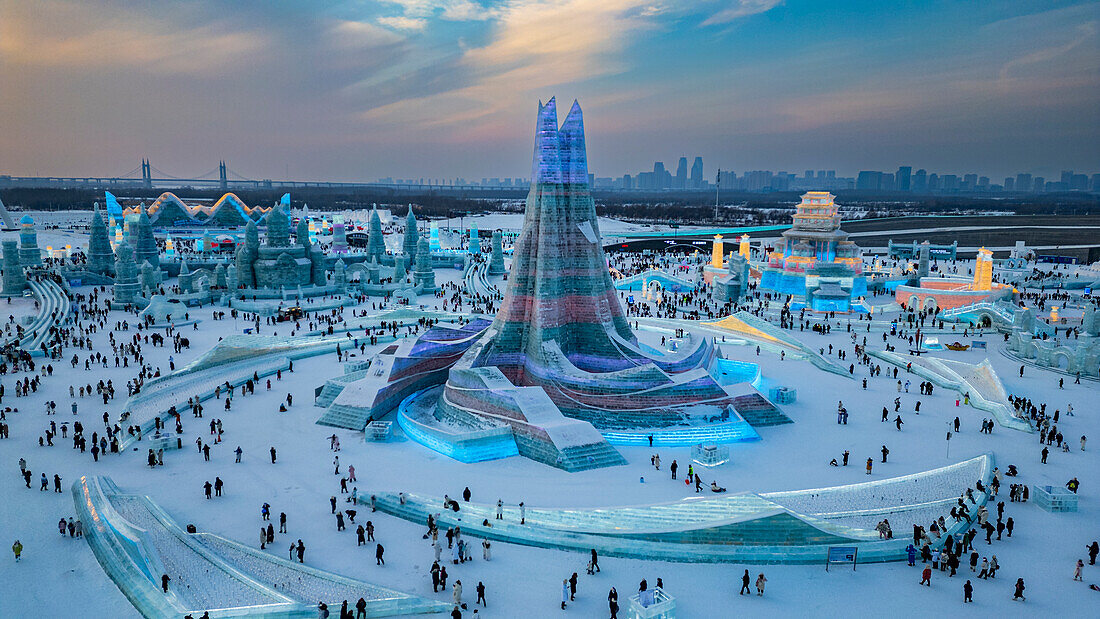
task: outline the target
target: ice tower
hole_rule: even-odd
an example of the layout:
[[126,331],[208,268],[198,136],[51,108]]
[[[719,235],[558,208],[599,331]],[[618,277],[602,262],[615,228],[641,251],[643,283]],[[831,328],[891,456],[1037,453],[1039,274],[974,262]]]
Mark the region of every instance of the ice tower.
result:
[[[493,322],[475,321],[458,329],[435,328],[415,340],[388,348],[371,360],[371,375],[345,388],[319,423],[361,430],[368,419],[380,419],[397,406],[399,425],[411,439],[465,463],[519,454],[570,472],[626,463],[612,444],[690,445],[701,442],[729,442],[760,438],[736,411],[736,392],[719,384],[709,373],[720,361],[712,338],[686,335],[677,351],[666,354],[641,346],[631,330],[609,274],[589,189],[582,112],[576,101],[560,128],[553,99],[538,108],[532,176],[523,229],[515,245],[506,294]],[[427,239],[419,239],[415,277],[419,286],[429,259]]]
[[687,437],[710,416],[728,418],[731,396],[705,369],[715,363],[717,352],[710,338],[688,339],[677,353],[665,356],[643,352],[631,330],[609,274],[589,186],[582,112],[576,101],[559,129],[557,122],[555,100],[538,108],[531,188],[527,199],[524,227],[516,243],[506,295],[492,325],[451,370],[437,407],[451,417],[467,413],[511,425],[520,454],[571,471],[624,462],[600,433],[614,434],[619,442],[633,442],[651,434]]

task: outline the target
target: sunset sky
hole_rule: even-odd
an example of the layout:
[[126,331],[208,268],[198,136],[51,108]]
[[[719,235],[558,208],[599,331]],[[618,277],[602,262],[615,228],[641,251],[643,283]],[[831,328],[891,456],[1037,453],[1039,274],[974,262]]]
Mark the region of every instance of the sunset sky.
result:
[[708,178],[717,166],[734,171],[836,169],[840,175],[905,165],[952,173],[977,172],[998,180],[1021,171],[1055,177],[1060,169],[1100,172],[1100,3],[1053,0],[956,1],[654,0],[399,0],[369,1],[259,0],[164,2],[0,0],[0,175],[116,175],[130,171],[146,156],[159,169],[179,177],[203,174],[225,159],[232,170],[251,179],[370,180],[382,177],[528,176],[536,104],[556,94],[563,107],[576,98],[584,108],[591,170],[602,177],[651,169],[654,159],[674,168],[679,156],[704,156]]

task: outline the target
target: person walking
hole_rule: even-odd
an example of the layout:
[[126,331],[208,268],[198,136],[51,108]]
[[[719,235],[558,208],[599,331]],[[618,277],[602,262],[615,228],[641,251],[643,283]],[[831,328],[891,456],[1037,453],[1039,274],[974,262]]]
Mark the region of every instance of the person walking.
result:
[[1082,581],[1082,569],[1084,565],[1083,559],[1078,559],[1075,565],[1075,568],[1073,578],[1074,581]]
[[483,582],[479,581],[476,588],[477,598],[475,604],[480,604],[484,607],[487,607],[485,596],[485,587]]
[[964,603],[969,603],[973,602],[972,596],[973,594],[973,586],[969,578],[965,583],[963,587],[964,595]]
[[763,596],[767,580],[764,574],[760,573],[757,578],[755,584],[757,591],[757,596]]
[[161,583],[163,592],[167,594],[169,587],[170,577],[166,574],[162,574],[161,579]]
[[12,549],[14,556],[15,561],[18,562],[20,561],[23,548],[21,541],[17,539],[12,545]]
[[747,593],[751,593],[749,586],[751,581],[748,569],[744,571],[741,581],[742,581],[741,591],[740,589],[739,595],[743,595]]
[[376,564],[382,566],[380,565],[384,565],[384,561],[383,556],[384,552],[384,548],[379,542],[376,546]]
[[456,579],[452,586],[453,601],[455,606],[462,608],[464,608],[462,601],[463,586],[460,579]]
[[1025,589],[1024,581],[1023,578],[1018,578],[1015,584],[1013,601],[1018,600],[1027,601],[1023,593]]
[[922,576],[921,580],[919,584],[930,587],[930,581],[932,573],[932,568],[926,563],[922,572]]
[[610,615],[610,619],[617,619],[617,615],[619,608],[618,601],[618,595],[616,590],[613,586],[608,593],[608,602]]
[[598,562],[598,557],[596,549],[592,548],[590,551],[592,567],[596,573],[600,572],[600,568]]
[[566,609],[566,605],[569,600],[569,584],[568,579],[563,579],[562,584],[562,590],[561,609],[564,610]]
[[866,462],[866,472],[867,476],[872,474],[873,464],[873,460],[872,458],[868,458]]

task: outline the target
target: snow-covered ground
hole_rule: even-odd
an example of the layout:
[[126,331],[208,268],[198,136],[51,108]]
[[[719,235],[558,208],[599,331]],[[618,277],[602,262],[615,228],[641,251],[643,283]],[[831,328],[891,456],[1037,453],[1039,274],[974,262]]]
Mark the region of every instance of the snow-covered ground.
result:
[[[677,617],[755,616],[926,616],[944,612],[969,616],[1097,613],[1100,593],[1087,589],[1088,582],[1100,582],[1100,567],[1085,566],[1085,584],[1072,581],[1073,563],[1083,557],[1088,563],[1085,545],[1100,537],[1100,384],[1085,381],[1058,389],[1059,375],[1028,366],[1021,379],[1018,364],[1000,353],[1003,337],[987,334],[988,350],[936,351],[931,354],[975,364],[988,356],[1009,392],[1047,403],[1049,412],[1072,403],[1077,414],[1057,424],[1073,447],[1069,454],[1052,448],[1048,464],[1041,465],[1038,436],[998,428],[991,436],[977,432],[983,413],[955,405],[955,393],[937,389],[934,396],[920,396],[916,376],[907,394],[885,375],[861,388],[864,367],[857,365],[855,379],[822,372],[808,362],[780,358],[749,346],[724,346],[730,357],[759,363],[765,385],[783,385],[798,389],[798,402],[782,408],[795,423],[758,430],[763,440],[731,445],[731,462],[705,474],[730,490],[766,492],[840,485],[918,472],[992,452],[1002,470],[1014,463],[1022,473],[1016,480],[1007,479],[1001,498],[1007,501],[1007,482],[1060,486],[1076,475],[1082,482],[1079,513],[1047,514],[1033,503],[1005,503],[1016,526],[1012,537],[987,546],[980,536],[975,546],[982,556],[995,555],[1002,566],[995,580],[978,581],[965,565],[955,578],[936,571],[931,588],[918,586],[919,569],[904,564],[861,565],[855,571],[821,566],[707,565],[601,558],[599,575],[583,575],[587,555],[494,543],[492,561],[447,566],[451,580],[461,579],[469,602],[478,581],[485,582],[489,604],[480,617],[607,617],[607,590],[616,586],[621,605],[644,577],[652,584],[661,577],[669,594],[677,597]],[[127,618],[136,611],[103,572],[84,541],[57,534],[57,519],[75,514],[68,488],[80,475],[110,475],[124,493],[148,494],[180,523],[254,545],[262,504],[288,515],[288,534],[277,536],[274,551],[283,555],[292,539],[305,541],[307,564],[407,592],[449,601],[451,592],[432,594],[428,569],[433,559],[421,525],[361,509],[357,522],[373,521],[377,538],[386,548],[386,566],[375,566],[372,546],[357,547],[353,527],[340,533],[330,512],[329,496],[340,496],[328,439],[334,429],[314,424],[322,410],[312,406],[313,389],[343,370],[332,354],[295,364],[271,390],[236,399],[231,412],[208,405],[203,421],[184,416],[185,449],[164,454],[165,466],[150,470],[139,442],[138,451],[93,460],[59,436],[53,447],[39,447],[38,439],[51,420],[70,423],[78,418],[91,433],[106,410],[115,419],[125,403],[125,385],[135,368],[83,370],[87,350],[69,350],[31,397],[15,398],[11,374],[0,377],[6,389],[3,405],[20,411],[10,413],[11,439],[0,440],[0,617],[69,616]],[[362,433],[337,430],[341,473],[354,464],[361,494],[375,489],[457,496],[468,486],[479,503],[524,501],[530,507],[595,507],[670,501],[694,494],[681,483],[668,479],[667,462],[690,462],[690,449],[661,449],[662,471],[646,463],[657,449],[620,447],[628,465],[571,474],[519,457],[464,465],[409,441],[364,443]],[[212,321],[209,309],[191,311],[202,320],[196,331],[187,331],[191,348],[173,356],[178,368],[246,324],[240,321]],[[69,385],[112,379],[121,396],[105,407],[94,396],[75,399],[80,407],[76,418],[70,413]],[[814,349],[847,350],[853,359],[846,318],[835,321],[831,335],[819,335],[809,330],[790,333]],[[223,444],[214,445],[210,463],[195,448],[194,437],[211,438],[206,425],[212,417],[224,420]],[[766,597],[738,597],[739,577],[744,569],[769,578]],[[581,573],[577,601],[560,611],[561,579]],[[879,422],[882,407],[901,395],[904,428]],[[39,492],[39,472],[62,475],[65,493]],[[142,346],[148,364],[166,370],[171,349]],[[202,484],[218,475],[225,481],[225,497],[204,500]],[[1013,582],[1022,576],[1027,584],[1027,604],[1011,601]],[[110,352],[106,328],[93,335],[94,351]],[[975,604],[962,605],[962,582],[975,583]],[[16,464],[24,456],[34,477],[26,489]],[[831,467],[827,463],[845,450],[851,453],[851,466]],[[10,546],[15,539],[23,541],[24,560],[13,564]],[[848,425],[836,425],[837,401],[851,413]],[[948,425],[958,415],[963,431],[945,442]],[[22,298],[8,312],[18,315],[34,312]],[[439,282],[460,280],[458,271],[438,270]],[[868,346],[882,348],[881,331],[868,334]],[[642,340],[660,347],[659,333],[643,332]],[[286,413],[277,412],[288,392],[295,404]],[[43,412],[47,399],[58,401],[58,415]],[[245,451],[242,464],[234,464],[233,450],[239,445]],[[863,462],[874,458],[873,476],[865,476]],[[881,464],[880,446],[888,445],[890,462]],[[1079,449],[1080,435],[1091,437],[1086,452]],[[75,353],[82,359],[76,370],[66,361]],[[278,448],[278,463],[271,464],[268,449]],[[865,323],[852,323],[862,339]],[[913,413],[914,402],[922,400],[920,416]],[[115,335],[127,341],[134,331]]]

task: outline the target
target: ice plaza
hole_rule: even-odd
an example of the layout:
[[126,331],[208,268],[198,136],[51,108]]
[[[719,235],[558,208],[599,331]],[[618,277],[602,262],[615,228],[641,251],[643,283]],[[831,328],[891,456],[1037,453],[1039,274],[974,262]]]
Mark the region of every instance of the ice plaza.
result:
[[[120,205],[111,193],[90,213],[42,227],[30,213],[4,225],[2,292],[8,303],[0,397],[3,414],[0,528],[19,560],[0,571],[0,615],[119,617],[313,617],[345,611],[354,616],[557,616],[694,617],[890,614],[920,617],[955,601],[968,578],[980,599],[973,613],[1021,614],[1012,601],[1016,579],[1027,580],[1029,612],[1068,613],[1096,607],[1096,594],[1070,578],[1079,558],[1095,580],[1096,452],[1100,319],[1091,291],[1100,281],[1098,265],[1041,268],[1023,248],[933,254],[929,242],[871,257],[844,231],[835,195],[809,191],[774,247],[747,229],[697,229],[708,241],[696,252],[610,253],[604,228],[626,224],[597,217],[590,185],[583,113],[575,101],[560,120],[552,98],[536,108],[530,191],[514,235],[492,214],[456,231],[406,212],[323,213],[294,208],[292,198],[250,207],[229,193],[208,209],[166,193],[153,204]],[[757,597],[739,601],[738,589],[750,575]],[[919,584],[924,566],[935,566],[931,588]]]

